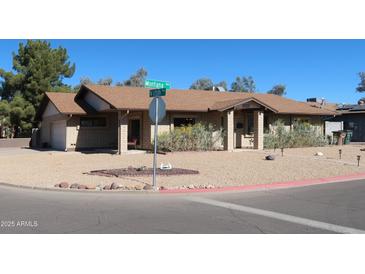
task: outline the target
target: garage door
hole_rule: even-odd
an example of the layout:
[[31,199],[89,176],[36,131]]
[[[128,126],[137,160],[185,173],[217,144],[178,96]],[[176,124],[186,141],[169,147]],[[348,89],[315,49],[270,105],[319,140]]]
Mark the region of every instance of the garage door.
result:
[[51,144],[52,148],[59,150],[65,150],[66,146],[66,122],[64,121],[57,121],[59,122],[54,122],[52,123],[51,132]]

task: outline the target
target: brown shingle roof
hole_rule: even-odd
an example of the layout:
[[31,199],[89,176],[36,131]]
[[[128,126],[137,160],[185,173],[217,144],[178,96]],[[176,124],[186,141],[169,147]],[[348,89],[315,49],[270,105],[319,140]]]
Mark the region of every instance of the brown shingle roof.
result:
[[51,92],[46,92],[42,100],[39,108],[35,116],[35,120],[39,121],[42,119],[42,115],[44,111],[47,106],[48,102],[52,102],[58,111],[62,114],[71,114],[84,115],[92,111],[90,107],[86,106],[82,103],[76,103],[75,98],[76,94],[74,93]]
[[[334,115],[335,112],[325,109],[316,108],[306,103],[293,100],[283,97],[271,94],[251,93],[229,92],[204,91],[196,90],[182,90],[172,89],[167,91],[164,99],[166,103],[166,109],[169,111],[181,111],[204,112],[211,110],[223,110],[234,106],[242,101],[247,101],[253,99],[277,113],[288,114],[323,115]],[[149,94],[149,89],[133,87],[123,87],[96,85],[85,85],[80,90],[78,97],[81,97],[81,93],[88,89],[117,109],[142,110],[147,110],[151,101]]]
[[51,92],[46,92],[45,94],[48,99],[52,102],[60,113],[67,114],[86,114],[86,111],[78,104],[74,100],[76,95],[77,94],[73,93]]
[[321,103],[315,102],[305,102],[308,104],[314,107],[319,108],[320,108],[332,111],[337,112],[338,105],[334,103],[330,103],[326,102],[323,106]]

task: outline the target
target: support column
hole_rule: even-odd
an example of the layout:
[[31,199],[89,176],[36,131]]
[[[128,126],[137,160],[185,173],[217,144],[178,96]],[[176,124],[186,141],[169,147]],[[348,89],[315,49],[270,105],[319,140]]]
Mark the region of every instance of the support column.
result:
[[128,116],[127,118],[128,112],[126,112],[118,111],[118,154],[120,154],[124,153],[128,151]]
[[264,115],[263,111],[254,111],[254,149],[262,150],[263,148],[264,129]]
[[143,112],[142,132],[143,138],[143,149],[151,149],[151,140],[152,142],[151,134],[152,130],[151,132],[151,124],[148,112],[146,111],[147,112]]
[[224,144],[224,150],[231,151],[233,151],[234,147],[234,111],[233,109],[231,110],[226,111],[224,118],[224,127],[225,131]]

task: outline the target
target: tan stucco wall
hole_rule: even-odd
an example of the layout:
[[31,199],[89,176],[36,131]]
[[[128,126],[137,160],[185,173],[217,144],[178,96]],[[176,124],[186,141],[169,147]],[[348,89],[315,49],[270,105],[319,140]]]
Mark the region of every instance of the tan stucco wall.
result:
[[92,117],[107,117],[107,123],[106,127],[92,128],[80,127],[80,116],[74,116],[68,120],[67,125],[67,130],[66,141],[67,149],[74,150],[72,149],[88,148],[117,147],[118,132],[117,129],[118,128],[117,121],[117,112],[113,112],[109,113],[105,113],[96,115],[92,115]]

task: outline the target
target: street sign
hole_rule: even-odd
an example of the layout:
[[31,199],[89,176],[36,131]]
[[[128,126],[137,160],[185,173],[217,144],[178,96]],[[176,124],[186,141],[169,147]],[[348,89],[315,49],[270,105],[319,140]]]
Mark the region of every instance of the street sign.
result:
[[154,89],[150,90],[150,97],[155,97],[166,96],[166,90],[165,88],[162,88],[158,89]]
[[153,124],[156,124],[156,109],[157,111],[157,123],[161,122],[164,117],[165,117],[166,113],[166,106],[164,100],[161,98],[155,97],[150,104],[149,109],[149,116]]
[[149,116],[155,126],[154,127],[154,147],[153,168],[153,181],[152,185],[155,192],[158,188],[157,187],[156,177],[157,159],[157,154],[158,132],[158,123],[165,117],[166,113],[166,108],[165,103],[162,98],[158,97],[154,97],[149,107]]
[[170,83],[165,81],[151,80],[145,80],[144,86],[147,88],[162,89],[164,89],[169,90],[171,87]]

